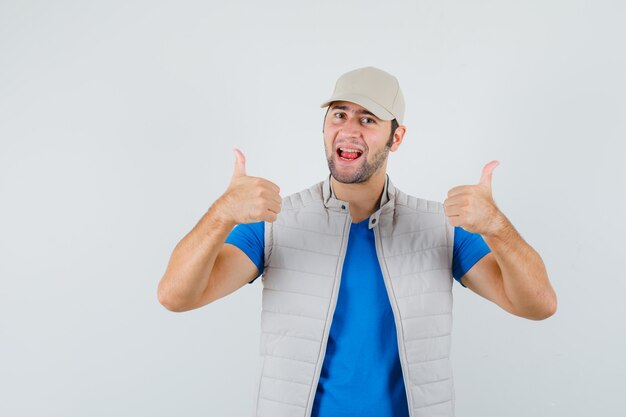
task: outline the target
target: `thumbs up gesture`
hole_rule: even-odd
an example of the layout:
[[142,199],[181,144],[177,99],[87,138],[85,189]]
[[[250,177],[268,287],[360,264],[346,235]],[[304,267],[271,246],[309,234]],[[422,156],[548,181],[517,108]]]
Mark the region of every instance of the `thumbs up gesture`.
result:
[[238,224],[261,221],[274,222],[281,209],[282,200],[279,194],[280,189],[277,185],[266,179],[246,175],[245,157],[241,151],[235,148],[235,162],[234,171],[229,186],[225,192],[220,198],[220,210],[225,220]]
[[483,235],[495,235],[501,227],[504,216],[497,207],[492,196],[492,172],[500,163],[495,160],[486,164],[483,169],[479,183],[475,185],[466,185],[454,187],[448,191],[448,198],[444,200],[444,209],[449,221],[452,226],[459,226],[469,232],[476,233]]

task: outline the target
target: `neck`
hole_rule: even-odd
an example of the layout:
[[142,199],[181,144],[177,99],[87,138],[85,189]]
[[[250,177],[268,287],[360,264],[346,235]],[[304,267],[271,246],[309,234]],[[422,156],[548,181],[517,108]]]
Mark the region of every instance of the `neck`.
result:
[[376,211],[379,207],[386,178],[386,174],[383,169],[378,171],[366,181],[361,183],[348,184],[339,182],[335,178],[331,176],[331,186],[336,198],[349,203],[351,217],[355,223],[362,221]]

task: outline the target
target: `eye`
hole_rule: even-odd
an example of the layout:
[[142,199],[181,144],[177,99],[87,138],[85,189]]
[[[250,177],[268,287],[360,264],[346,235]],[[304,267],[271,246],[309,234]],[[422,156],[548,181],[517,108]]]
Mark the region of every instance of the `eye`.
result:
[[334,113],[334,117],[336,118],[340,118],[343,117],[343,113],[339,112],[335,112],[337,113]]
[[375,120],[371,118],[367,117],[364,117],[360,120],[365,121],[366,124],[375,123]]

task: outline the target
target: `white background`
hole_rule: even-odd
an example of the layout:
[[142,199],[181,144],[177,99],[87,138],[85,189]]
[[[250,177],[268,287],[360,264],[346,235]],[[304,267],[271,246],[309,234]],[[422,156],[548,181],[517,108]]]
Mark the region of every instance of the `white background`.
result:
[[442,201],[451,187],[478,182],[483,165],[495,158],[501,162],[493,175],[494,199],[527,241],[542,255],[559,300],[558,314],[545,321],[529,321],[511,315],[456,284],[453,356],[458,416],[623,416],[626,408],[623,392],[626,367],[624,242],[626,105],[625,5],[618,1],[318,1],[314,2],[156,1],[50,1],[0,0],[0,416],[250,416],[259,362],[261,280],[204,308],[181,314],[169,312],[157,302],[156,289],[174,247],[228,185],[234,162],[233,146],[241,147],[247,158],[248,174],[276,181],[284,197],[322,180],[328,171],[322,146],[322,103],[331,93],[337,76],[354,68],[374,64],[399,78],[407,103],[405,140],[397,153],[390,154],[389,173],[396,186],[409,194]]

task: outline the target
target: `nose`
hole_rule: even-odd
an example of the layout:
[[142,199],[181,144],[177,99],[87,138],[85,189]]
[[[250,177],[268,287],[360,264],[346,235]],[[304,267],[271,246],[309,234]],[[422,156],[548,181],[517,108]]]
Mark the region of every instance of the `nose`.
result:
[[361,131],[360,116],[354,116],[348,118],[342,125],[340,131],[340,137],[356,137],[360,136]]

